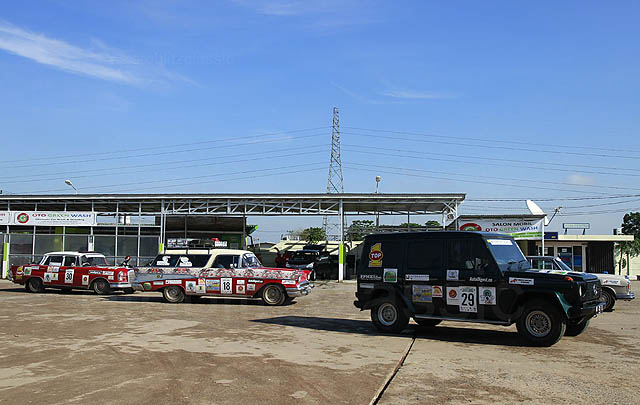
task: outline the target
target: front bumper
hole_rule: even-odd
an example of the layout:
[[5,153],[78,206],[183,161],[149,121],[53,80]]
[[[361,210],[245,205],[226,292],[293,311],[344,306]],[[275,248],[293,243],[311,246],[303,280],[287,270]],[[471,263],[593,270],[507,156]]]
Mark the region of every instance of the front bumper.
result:
[[314,287],[315,286],[311,283],[305,282],[306,283],[302,283],[298,286],[294,287],[288,287],[286,288],[287,294],[290,298],[292,298],[304,296],[308,295]]
[[635,299],[635,294],[632,292],[628,293],[616,293],[616,299],[621,300],[631,300]]
[[568,314],[570,318],[589,317],[597,315],[603,313],[604,308],[606,303],[600,302],[591,304],[587,305],[580,308],[573,307],[569,309],[569,313]]
[[113,282],[109,284],[112,289],[119,289],[132,288],[132,284],[131,283],[119,282]]

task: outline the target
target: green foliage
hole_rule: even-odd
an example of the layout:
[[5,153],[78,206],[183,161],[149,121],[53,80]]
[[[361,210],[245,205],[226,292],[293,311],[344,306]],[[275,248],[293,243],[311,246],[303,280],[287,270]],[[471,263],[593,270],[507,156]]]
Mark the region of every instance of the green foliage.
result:
[[438,221],[434,220],[430,220],[425,223],[426,226],[431,228],[432,227],[436,227],[441,228],[442,226]]
[[305,229],[300,233],[300,237],[308,243],[310,244],[314,244],[318,242],[326,240],[327,237],[324,228],[320,227],[310,227]]
[[[627,241],[618,243],[618,248],[620,256],[619,267],[619,273],[621,269],[629,265],[629,261],[625,260],[622,256],[634,257],[640,255],[640,212],[631,212],[623,216],[622,233],[628,235],[634,235],[634,241]],[[629,272],[628,267],[626,272]]]
[[419,228],[424,226],[416,223],[403,223],[398,226],[401,228]]
[[351,240],[363,240],[365,236],[374,232],[375,230],[375,226],[374,221],[370,220],[354,220],[348,228],[347,233]]

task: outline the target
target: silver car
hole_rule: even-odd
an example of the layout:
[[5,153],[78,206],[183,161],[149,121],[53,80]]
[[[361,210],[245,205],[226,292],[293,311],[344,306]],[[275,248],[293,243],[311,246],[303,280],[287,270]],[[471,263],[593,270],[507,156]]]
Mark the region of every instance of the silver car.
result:
[[[616,300],[634,300],[635,295],[631,290],[631,282],[627,276],[609,274],[591,273],[598,277],[602,286],[602,300],[605,304],[604,311],[611,311],[615,305]],[[570,267],[563,262],[560,258],[551,256],[526,256],[534,269],[543,270],[568,271],[573,271]]]

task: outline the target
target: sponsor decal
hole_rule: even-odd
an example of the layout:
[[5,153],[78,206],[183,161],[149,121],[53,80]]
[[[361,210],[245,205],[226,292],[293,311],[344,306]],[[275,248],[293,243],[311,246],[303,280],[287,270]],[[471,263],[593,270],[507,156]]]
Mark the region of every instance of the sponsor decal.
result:
[[458,281],[459,277],[459,270],[449,269],[451,270],[447,270],[446,276],[446,280],[449,281]]
[[372,289],[374,288],[374,284],[372,283],[360,283],[360,288],[367,289]]
[[165,280],[165,284],[170,285],[180,285],[182,284],[182,280],[176,279],[172,280]]
[[459,294],[458,287],[447,287],[446,289],[447,301],[447,305],[453,305],[458,306],[459,304]]
[[21,213],[16,216],[16,218],[17,222],[21,224],[27,223],[29,219],[29,215],[26,213]]
[[509,284],[520,285],[534,285],[534,280],[529,278],[523,278],[509,277]]
[[53,281],[57,281],[58,279],[58,273],[55,273],[48,272],[44,273],[44,281],[45,283],[49,283]]
[[25,269],[24,267],[23,274],[26,276],[30,276],[31,274],[32,269],[30,267],[26,267]]
[[243,284],[237,284],[236,287],[236,294],[245,294],[245,285]]
[[71,284],[73,283],[74,275],[74,269],[67,269],[65,272],[64,283]]
[[479,304],[484,305],[496,305],[496,291],[495,287],[479,287],[479,295],[478,300]]
[[180,256],[179,261],[179,263],[175,266],[178,267],[192,267],[192,263],[187,256]]
[[16,280],[21,280],[23,276],[22,274],[16,274]]
[[102,275],[102,271],[94,270],[89,270],[88,273],[91,274],[98,275]]
[[113,276],[114,272],[112,271],[102,271],[102,275],[111,276]]
[[476,287],[467,286],[459,287],[459,312],[476,313],[477,311],[477,292]]
[[381,276],[380,275],[366,274],[361,274],[360,276],[360,280],[378,281],[381,280]]
[[154,281],[152,284],[156,286],[159,285],[164,285],[164,282],[162,281]]
[[282,284],[289,285],[295,285],[296,283],[296,281],[294,280],[284,280],[283,279]]
[[208,279],[205,282],[206,286],[206,289],[214,291],[219,291],[220,289],[220,280]]
[[114,279],[114,276],[107,276],[107,279],[111,281],[115,280]]
[[236,282],[236,284],[245,284],[245,280],[241,279],[237,279]]
[[429,281],[429,275],[427,274],[406,274],[405,276],[405,280],[408,281]]
[[58,263],[51,265],[47,267],[47,271],[50,272],[58,272],[60,264],[56,264]]
[[387,283],[396,283],[397,281],[397,269],[395,269],[385,268],[383,274],[383,281]]
[[151,290],[152,286],[151,283],[147,282],[143,283],[143,289],[146,290]]
[[412,285],[412,298],[413,302],[424,303],[428,303],[432,302],[432,286],[428,285]]
[[201,278],[200,277],[197,281],[197,284],[200,285],[205,285],[205,279]]
[[442,298],[443,296],[443,290],[442,286],[437,286],[437,285],[432,287],[432,296],[435,298]]
[[89,275],[82,275],[82,282],[81,280],[82,285],[88,285],[89,283]]
[[370,249],[369,256],[369,267],[379,268],[382,267],[383,254],[382,250],[381,243],[377,243],[373,245],[372,245]]
[[469,280],[470,281],[474,282],[487,283],[495,281],[491,278],[477,277],[470,277]]
[[247,291],[255,291],[256,285],[254,284],[247,284]]
[[205,294],[206,292],[206,286],[203,284],[197,284],[196,287],[196,293],[199,294]]
[[[602,280],[602,284],[605,285],[620,285],[621,283],[621,281],[619,280]],[[26,271],[25,274],[26,276]]]
[[511,240],[507,239],[488,239],[487,242],[492,245],[497,246],[510,246],[513,244]]
[[232,278],[221,278],[221,294],[232,294]]
[[263,283],[264,281],[265,280],[255,279],[250,279],[249,278],[248,283]]
[[196,292],[196,282],[194,281],[186,281],[185,284],[185,291],[188,292],[192,292],[192,293]]

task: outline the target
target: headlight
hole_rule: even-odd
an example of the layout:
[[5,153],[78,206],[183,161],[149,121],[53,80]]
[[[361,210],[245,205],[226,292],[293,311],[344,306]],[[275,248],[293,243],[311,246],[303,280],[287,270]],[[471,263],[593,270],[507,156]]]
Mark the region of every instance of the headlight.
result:
[[584,292],[582,286],[582,285],[579,285],[578,289],[580,297],[581,296],[585,295],[584,294]]
[[306,265],[306,268],[311,269],[313,268],[314,263],[310,263]]

